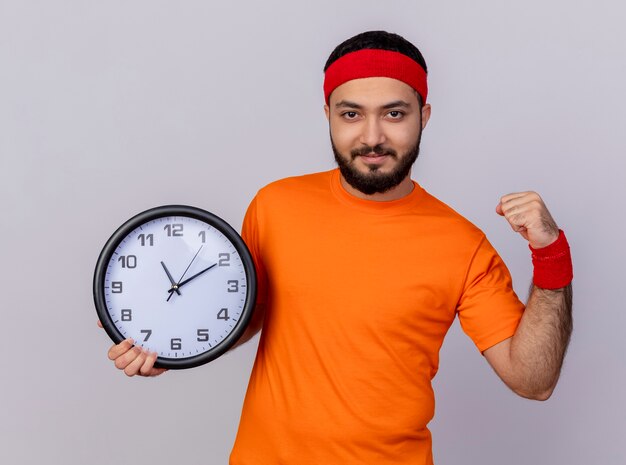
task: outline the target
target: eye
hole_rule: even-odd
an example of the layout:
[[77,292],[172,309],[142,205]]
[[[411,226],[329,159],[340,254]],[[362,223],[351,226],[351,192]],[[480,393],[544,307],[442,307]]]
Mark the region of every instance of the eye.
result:
[[400,111],[396,110],[393,110],[388,113],[388,115],[393,119],[401,119],[404,115],[404,113]]
[[357,115],[357,112],[351,111],[346,112],[342,113],[342,117],[343,117],[350,120],[353,119],[355,119]]

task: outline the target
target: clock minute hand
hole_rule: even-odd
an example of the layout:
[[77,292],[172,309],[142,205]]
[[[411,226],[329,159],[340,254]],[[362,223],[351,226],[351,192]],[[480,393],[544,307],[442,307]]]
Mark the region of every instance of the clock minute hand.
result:
[[[217,265],[217,263],[214,263],[214,264],[210,266],[190,277],[185,280],[178,283],[177,288],[179,288],[191,281],[197,277],[203,274]],[[168,292],[173,293],[175,289],[171,288],[173,289],[168,290]]]
[[167,268],[163,261],[160,262],[166,274],[169,279],[172,286],[171,291],[175,291],[178,295],[181,295],[180,291],[176,288],[173,287],[177,284],[176,283],[171,274]]
[[[171,290],[177,290],[183,278],[191,266],[202,249],[203,245],[202,244],[188,265],[183,274],[179,280],[178,283],[173,284]],[[173,292],[170,292],[170,294],[166,300],[167,301],[169,301],[173,294]]]

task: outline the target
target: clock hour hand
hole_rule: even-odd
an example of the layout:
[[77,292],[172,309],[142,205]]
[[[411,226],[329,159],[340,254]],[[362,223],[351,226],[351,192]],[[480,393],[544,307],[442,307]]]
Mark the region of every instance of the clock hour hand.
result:
[[160,262],[166,274],[169,279],[172,286],[172,289],[171,287],[170,291],[174,291],[179,295],[181,295],[180,291],[176,288],[174,287],[176,284],[171,274],[167,268],[163,261]]
[[217,263],[215,263],[206,268],[192,276],[181,282],[177,284],[177,289],[172,288],[168,290],[170,294],[192,280],[201,275],[207,271],[211,269],[217,265]]

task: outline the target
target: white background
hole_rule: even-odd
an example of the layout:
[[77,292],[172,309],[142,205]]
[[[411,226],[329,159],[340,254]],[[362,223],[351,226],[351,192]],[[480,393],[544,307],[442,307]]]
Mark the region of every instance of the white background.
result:
[[207,208],[239,228],[248,203],[259,188],[277,178],[333,168],[322,94],[322,67],[334,46],[364,30],[383,29],[401,34],[421,48],[428,64],[432,118],[422,139],[422,151],[413,175],[424,187],[481,227],[509,265],[518,293],[525,298],[532,268],[526,244],[493,211],[501,194],[528,189],[540,191],[560,226],[566,230],[575,256],[575,330],[559,386],[546,404],[524,400],[508,391],[455,323],[443,345],[439,375],[434,380],[438,408],[432,427],[436,465],[471,464],[626,464],[625,342],[624,221],[626,33],[623,27],[624,7],[618,1],[372,1],[258,2],[158,1],[0,1],[0,149],[2,332],[0,463],[127,464],[228,463],[257,340],[199,369],[168,373],[157,379],[126,378],[105,356],[111,341],[97,326],[91,293],[92,270],[101,247],[115,228],[135,213],[160,204],[181,203]]

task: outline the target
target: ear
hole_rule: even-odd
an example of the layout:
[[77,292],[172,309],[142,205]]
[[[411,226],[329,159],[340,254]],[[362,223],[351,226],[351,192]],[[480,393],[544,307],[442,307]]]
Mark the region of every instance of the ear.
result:
[[421,122],[422,128],[423,130],[426,126],[430,118],[431,112],[431,106],[430,104],[426,104],[422,106],[421,113]]
[[329,108],[327,104],[326,105],[325,103],[324,108],[325,115],[328,121],[329,121]]

